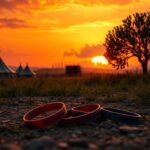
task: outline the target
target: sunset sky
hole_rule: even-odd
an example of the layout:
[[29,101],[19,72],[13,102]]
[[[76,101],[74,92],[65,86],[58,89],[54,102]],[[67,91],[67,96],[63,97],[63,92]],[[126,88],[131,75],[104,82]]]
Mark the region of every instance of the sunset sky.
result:
[[[122,19],[126,18],[127,16],[136,12],[141,12],[150,11],[150,0],[0,0],[0,56],[8,63],[6,64],[18,66],[21,62],[24,66],[27,62],[30,66],[49,67],[53,65],[68,64],[80,64],[84,66],[94,66],[91,62],[91,58],[94,56],[101,55],[105,52],[105,48],[103,46],[105,39],[106,34],[115,26],[121,24]],[[131,64],[136,65],[136,61],[132,59]],[[105,65],[100,65],[103,67],[108,67]]]

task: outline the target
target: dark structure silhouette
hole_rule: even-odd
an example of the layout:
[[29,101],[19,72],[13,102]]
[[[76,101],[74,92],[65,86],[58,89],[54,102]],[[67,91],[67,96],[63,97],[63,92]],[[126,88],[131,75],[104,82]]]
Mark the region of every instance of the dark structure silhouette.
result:
[[6,65],[2,59],[1,57],[0,59],[0,78],[7,78],[14,77],[15,76],[15,72],[10,68]]
[[21,74],[22,77],[35,77],[36,75],[37,74],[33,71],[31,69],[27,64],[26,66],[22,73]]
[[132,57],[136,57],[141,65],[143,70],[143,74],[147,74],[148,70],[147,68],[148,64],[148,60],[150,59],[150,12],[146,12],[148,13],[138,13],[131,15],[133,16],[128,16],[124,21],[123,19],[123,24],[114,28],[114,29],[107,34],[105,42],[106,50],[106,51],[105,55],[109,62],[111,64],[118,69],[123,68],[128,65],[128,59]]
[[21,64],[20,64],[16,71],[16,73],[17,77],[21,77],[23,73],[23,68]]
[[72,76],[77,75],[81,75],[81,67],[78,65],[70,65],[66,66],[66,70],[65,68],[66,71],[66,75],[70,75],[68,76],[72,75],[70,76],[74,75]]

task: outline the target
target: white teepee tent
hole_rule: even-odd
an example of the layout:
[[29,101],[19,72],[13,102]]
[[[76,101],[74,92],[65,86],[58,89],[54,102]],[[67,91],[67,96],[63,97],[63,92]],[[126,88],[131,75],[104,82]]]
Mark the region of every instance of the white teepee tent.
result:
[[0,77],[13,77],[15,74],[15,72],[10,68],[6,65],[2,59],[1,57],[0,60]]
[[23,73],[23,68],[21,64],[20,64],[16,71],[16,73],[17,77],[21,77]]
[[36,73],[33,71],[31,69],[27,64],[25,68],[23,71],[21,76],[28,77],[32,77],[36,76]]

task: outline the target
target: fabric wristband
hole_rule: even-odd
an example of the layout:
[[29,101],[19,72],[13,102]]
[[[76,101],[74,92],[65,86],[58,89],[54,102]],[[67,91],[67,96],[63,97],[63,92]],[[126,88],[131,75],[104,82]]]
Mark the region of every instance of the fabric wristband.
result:
[[[47,127],[45,126],[51,127],[58,123],[66,114],[67,112],[65,104],[61,102],[54,102],[50,103],[43,105],[31,110],[32,111],[27,112],[23,117],[23,120],[25,124],[33,127],[39,127],[37,128]],[[36,117],[45,113],[47,112],[51,112],[52,114],[48,115],[50,116],[43,117],[39,119],[33,119]]]
[[70,111],[68,111],[67,115],[61,120],[61,124],[81,124],[90,123],[88,122],[94,121],[98,119],[101,120],[101,115],[100,110],[101,112],[101,106],[98,104],[97,104],[93,103],[95,104],[90,104],[84,105],[77,107],[72,108]]

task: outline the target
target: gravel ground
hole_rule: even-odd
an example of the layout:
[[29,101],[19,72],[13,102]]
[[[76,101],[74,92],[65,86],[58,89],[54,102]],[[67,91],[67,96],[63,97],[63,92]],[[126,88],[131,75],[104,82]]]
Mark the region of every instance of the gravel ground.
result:
[[117,122],[118,123],[108,120],[102,122],[98,124],[94,123],[91,123],[87,125],[75,126],[56,126],[52,128],[39,129],[35,129],[27,128],[22,121],[22,118],[25,112],[37,106],[44,104],[48,102],[57,101],[65,101],[68,108],[86,103],[85,99],[81,97],[82,98],[67,97],[69,98],[44,98],[39,97],[35,98],[26,98],[4,99],[0,99],[0,150],[46,150],[55,150],[59,149],[80,150],[88,149],[93,150],[99,150],[97,149],[108,150],[146,150],[150,149],[150,108],[141,108],[129,103],[126,101],[118,103],[109,103],[101,104],[104,106],[117,108],[121,108],[140,113],[143,117],[144,122],[142,124],[138,125],[131,126]]

